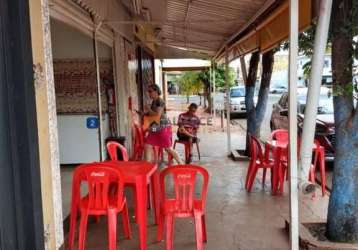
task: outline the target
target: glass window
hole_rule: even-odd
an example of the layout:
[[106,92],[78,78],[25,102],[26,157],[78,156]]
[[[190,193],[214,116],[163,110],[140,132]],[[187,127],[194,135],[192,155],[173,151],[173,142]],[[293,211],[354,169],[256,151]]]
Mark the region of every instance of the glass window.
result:
[[235,89],[231,89],[230,93],[230,97],[245,97],[245,88],[233,88]]

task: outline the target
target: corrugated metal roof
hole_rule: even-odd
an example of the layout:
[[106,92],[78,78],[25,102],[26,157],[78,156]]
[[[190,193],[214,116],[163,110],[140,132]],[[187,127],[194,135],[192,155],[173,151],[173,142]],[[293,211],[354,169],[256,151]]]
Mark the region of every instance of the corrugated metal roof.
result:
[[[160,9],[154,11],[167,11],[167,20],[163,21],[159,38],[162,45],[174,46],[189,49],[198,50],[213,56],[229,38],[248,22],[261,8],[265,4],[266,0],[167,0],[166,10]],[[143,5],[146,6],[146,0],[143,0]]]

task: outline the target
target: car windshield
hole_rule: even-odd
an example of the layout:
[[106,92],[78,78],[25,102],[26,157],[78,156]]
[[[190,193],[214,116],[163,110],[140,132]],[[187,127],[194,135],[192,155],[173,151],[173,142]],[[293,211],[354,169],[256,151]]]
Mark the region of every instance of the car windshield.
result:
[[[331,94],[329,93],[324,93],[326,94],[321,94],[319,100],[318,113],[319,115],[328,114],[332,114],[334,113],[333,104],[333,98]],[[304,95],[299,95],[298,97],[299,107],[299,112],[304,114],[306,101],[306,96]]]
[[230,93],[230,97],[244,97],[245,95],[245,88],[233,88],[235,89],[231,89]]

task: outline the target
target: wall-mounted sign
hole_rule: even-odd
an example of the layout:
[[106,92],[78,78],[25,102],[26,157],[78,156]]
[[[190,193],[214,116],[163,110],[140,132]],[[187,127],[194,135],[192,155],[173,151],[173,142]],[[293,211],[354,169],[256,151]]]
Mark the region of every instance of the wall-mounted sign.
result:
[[86,127],[89,129],[97,129],[99,126],[99,121],[97,117],[88,117],[86,120]]

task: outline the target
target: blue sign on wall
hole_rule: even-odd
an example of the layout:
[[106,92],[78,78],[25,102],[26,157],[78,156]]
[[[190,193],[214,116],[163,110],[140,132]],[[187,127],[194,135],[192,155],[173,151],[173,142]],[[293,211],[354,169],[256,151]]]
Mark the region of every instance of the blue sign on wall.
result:
[[86,121],[86,125],[88,129],[97,129],[99,126],[99,122],[97,117],[88,117]]

